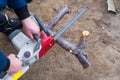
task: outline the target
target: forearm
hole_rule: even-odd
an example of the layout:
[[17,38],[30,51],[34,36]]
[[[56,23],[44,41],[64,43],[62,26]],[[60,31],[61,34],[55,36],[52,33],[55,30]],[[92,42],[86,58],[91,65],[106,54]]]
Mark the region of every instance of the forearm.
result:
[[0,72],[5,71],[7,71],[9,69],[10,63],[9,59],[0,51]]

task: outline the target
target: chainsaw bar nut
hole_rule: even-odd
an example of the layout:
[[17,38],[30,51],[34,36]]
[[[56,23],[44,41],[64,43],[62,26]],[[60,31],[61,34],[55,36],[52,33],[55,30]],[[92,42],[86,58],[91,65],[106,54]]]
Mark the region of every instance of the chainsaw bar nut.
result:
[[26,51],[24,54],[25,59],[26,58],[29,58],[31,55],[29,51]]

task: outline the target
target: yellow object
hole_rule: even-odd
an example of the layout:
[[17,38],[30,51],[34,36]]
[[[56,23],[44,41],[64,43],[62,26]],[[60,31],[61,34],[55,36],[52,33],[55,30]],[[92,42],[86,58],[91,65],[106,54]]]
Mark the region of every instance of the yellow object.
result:
[[20,78],[23,74],[23,73],[24,72],[20,71],[18,72],[12,76],[12,80],[16,80]]

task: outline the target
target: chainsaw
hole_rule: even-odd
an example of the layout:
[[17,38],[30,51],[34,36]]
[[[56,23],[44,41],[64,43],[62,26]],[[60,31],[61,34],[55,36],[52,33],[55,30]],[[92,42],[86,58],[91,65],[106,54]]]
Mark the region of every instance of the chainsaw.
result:
[[38,35],[34,34],[33,35],[35,40],[34,42],[29,38],[21,31],[20,30],[16,30],[9,35],[9,39],[10,39],[12,43],[18,51],[18,53],[17,58],[18,58],[23,62],[21,70],[19,71],[15,74],[9,74],[6,72],[4,72],[0,73],[0,80],[17,80],[24,74],[29,70],[29,66],[39,60],[39,58],[40,58],[50,49],[55,45],[55,43],[64,32],[79,18],[87,9],[87,7],[86,7],[82,9],[74,18],[69,21],[71,22],[68,22],[68,24],[62,28],[59,32],[54,34],[55,35],[51,35],[47,28],[38,17],[37,15],[34,15],[34,17],[37,23],[40,27],[42,31],[41,30],[42,35],[39,37]]

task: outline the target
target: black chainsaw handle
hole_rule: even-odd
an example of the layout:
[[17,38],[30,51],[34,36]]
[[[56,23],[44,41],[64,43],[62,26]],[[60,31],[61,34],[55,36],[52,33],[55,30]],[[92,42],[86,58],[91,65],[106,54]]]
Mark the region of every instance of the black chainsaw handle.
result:
[[37,41],[41,40],[40,39],[39,35],[35,34],[33,34],[34,39]]
[[47,29],[47,28],[42,22],[37,15],[34,15],[35,20],[36,20],[40,27],[46,34],[48,36],[50,36],[50,34]]

